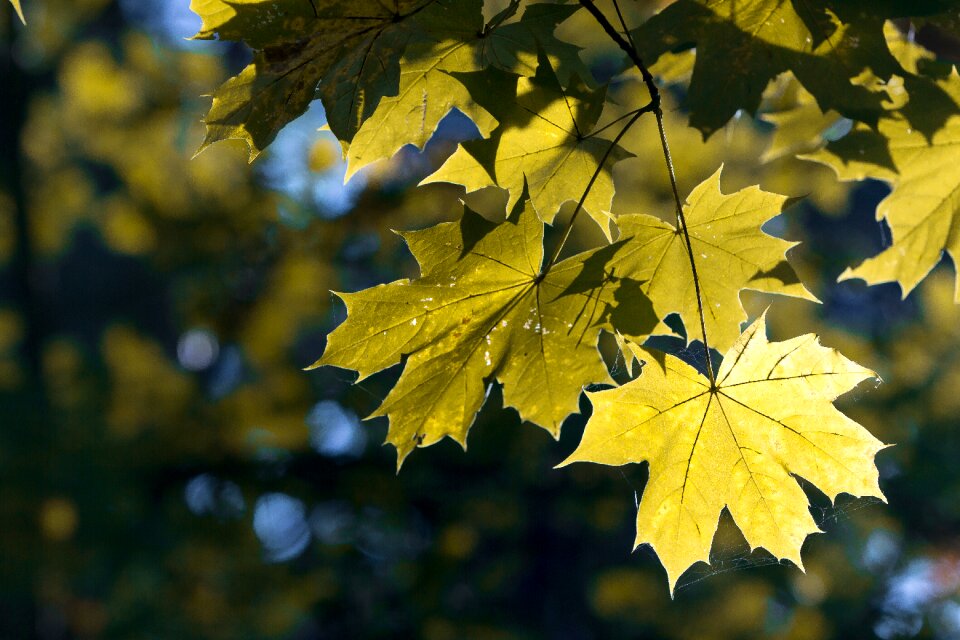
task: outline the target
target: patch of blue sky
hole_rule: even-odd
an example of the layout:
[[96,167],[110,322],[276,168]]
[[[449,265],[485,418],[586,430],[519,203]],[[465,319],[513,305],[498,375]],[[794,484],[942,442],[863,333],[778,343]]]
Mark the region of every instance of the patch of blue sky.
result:
[[196,50],[212,47],[212,43],[188,39],[200,29],[202,19],[190,10],[190,0],[120,0],[120,6],[126,18],[169,46],[184,49]]
[[320,101],[314,101],[305,114],[285,127],[270,146],[264,159],[260,161],[260,174],[267,186],[289,198],[292,203],[281,206],[281,218],[289,222],[296,222],[299,218],[297,206],[310,209],[321,218],[332,219],[343,215],[352,210],[367,181],[363,175],[358,175],[345,185],[346,163],[339,160],[326,170],[318,173],[311,170],[309,163],[311,149],[322,138],[339,148],[339,144],[332,132],[319,130],[327,121]]

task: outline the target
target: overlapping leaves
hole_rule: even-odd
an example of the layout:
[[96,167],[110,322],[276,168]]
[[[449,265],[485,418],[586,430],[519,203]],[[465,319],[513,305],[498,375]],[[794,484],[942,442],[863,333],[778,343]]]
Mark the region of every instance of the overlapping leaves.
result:
[[790,198],[751,187],[726,196],[721,192],[719,171],[692,191],[684,208],[693,255],[697,262],[701,297],[698,301],[685,238],[676,227],[653,216],[641,214],[620,216],[617,223],[623,236],[631,239],[613,261],[615,270],[643,283],[642,290],[649,297],[658,316],[663,318],[672,313],[680,313],[690,340],[704,340],[699,322],[701,303],[709,344],[722,351],[730,347],[740,335],[739,326],[748,319],[739,299],[740,292],[746,289],[816,300],[803,285],[785,259],[785,252],[795,244],[767,235],[761,229],[762,225],[782,212]]
[[916,15],[944,8],[945,3],[934,0],[906,5],[891,2],[873,3],[818,0],[799,2],[776,0],[679,0],[634,31],[634,40],[647,63],[653,63],[665,52],[696,46],[697,55],[689,91],[690,123],[708,136],[725,124],[740,108],[755,114],[765,88],[778,74],[790,70],[815,98],[822,111],[833,110],[855,120],[874,126],[883,111],[883,96],[870,88],[870,82],[883,82],[895,75],[911,79],[889,52],[883,33],[884,20],[910,14]]
[[651,544],[665,566],[671,590],[683,572],[695,562],[707,561],[722,509],[727,508],[752,548],[761,547],[802,567],[800,552],[805,537],[819,530],[808,509],[808,500],[794,476],[805,478],[834,500],[840,492],[883,499],[873,458],[884,445],[832,405],[834,399],[877,374],[820,345],[813,333],[780,343],[767,342],[764,318],[753,323],[726,355],[716,377],[716,384],[682,361],[670,355],[657,355],[628,342],[625,355],[645,361],[641,376],[621,387],[589,394],[594,410],[579,446],[563,464],[584,461],[610,465],[649,462],[649,478],[638,507],[636,545]]
[[620,248],[616,245],[581,254],[544,269],[543,225],[527,202],[519,204],[505,224],[493,224],[467,209],[461,221],[403,235],[421,267],[421,277],[412,281],[403,280],[352,294],[339,294],[346,304],[348,317],[329,337],[324,355],[314,366],[333,365],[358,371],[361,379],[406,359],[402,376],[375,414],[390,418],[388,441],[397,448],[400,462],[417,446],[427,446],[448,435],[466,447],[466,435],[485,397],[488,379],[501,381],[505,403],[516,408],[523,419],[543,427],[556,437],[565,418],[577,410],[580,391],[589,384],[612,382],[596,347],[600,329],[610,326],[615,313],[631,335],[648,334],[655,321],[635,283],[623,279],[613,280],[603,271],[610,254]]
[[[487,379],[495,378],[503,384],[505,402],[518,410],[522,418],[549,429],[556,436],[565,417],[576,410],[579,393],[588,384],[611,382],[595,348],[601,328],[640,340],[654,332],[657,319],[679,311],[696,338],[698,305],[685,242],[675,228],[649,215],[621,216],[621,241],[552,265],[544,264],[543,227],[529,200],[522,200],[506,223],[493,225],[467,209],[461,221],[403,235],[422,268],[422,277],[343,295],[349,318],[331,334],[327,350],[316,366],[329,364],[357,370],[363,378],[407,358],[403,374],[376,414],[390,417],[389,441],[397,447],[401,460],[416,446],[426,446],[448,435],[462,444],[483,400]],[[711,265],[701,280],[704,301],[709,309],[708,334],[715,344],[734,343],[745,315],[737,297],[743,288],[811,298],[783,257],[790,243],[761,233],[760,224],[780,213],[787,198],[752,188],[725,196],[719,191],[719,171],[691,194],[687,210],[692,242],[701,264]]]
[[316,97],[322,99],[330,128],[345,145],[351,174],[366,164],[391,156],[406,143],[423,146],[443,117],[456,108],[471,118],[485,137],[498,123],[449,72],[467,72],[493,68],[521,75],[535,74],[538,48],[545,47],[566,73],[582,69],[576,48],[553,38],[553,29],[576,7],[531,4],[518,22],[501,25],[483,25],[482,0],[418,0],[342,2],[331,0],[192,0],[192,8],[204,21],[196,38],[244,41],[256,51],[253,63],[214,92],[212,109],[206,119],[208,134],[204,146],[230,137],[247,141],[253,159],[271,142],[281,128],[302,114]]
[[[196,38],[244,41],[257,52],[252,63],[216,91],[212,108],[206,119],[208,134],[204,145],[233,137],[247,141],[253,158],[269,144],[283,126],[303,114],[318,92],[325,98],[331,123],[340,138],[351,139],[362,119],[370,115],[381,97],[395,91],[399,75],[398,56],[413,33],[438,26],[445,14],[452,19],[448,27],[453,31],[458,13],[439,0],[398,0],[391,9],[377,0],[342,2],[334,0],[192,0],[190,8],[204,20]],[[435,19],[422,15],[427,8],[439,13]]]
[[[555,29],[577,5],[527,4],[517,21],[518,1],[485,22],[482,0],[360,0],[192,0],[204,23],[197,37],[242,40],[255,50],[254,62],[215,93],[205,144],[229,137],[246,140],[254,156],[319,96],[348,163],[347,176],[411,143],[422,148],[451,109],[472,119],[481,138],[464,143],[426,182],[455,182],[472,191],[495,185],[507,190],[509,217],[498,225],[466,209],[462,220],[403,235],[421,267],[421,276],[342,295],[348,318],[329,335],[326,350],[314,366],[330,365],[356,370],[361,379],[402,362],[402,375],[375,414],[389,418],[388,441],[398,450],[398,465],[414,449],[450,437],[463,445],[491,382],[502,384],[505,404],[555,436],[588,385],[613,383],[597,348],[601,330],[615,332],[634,354],[650,362],[640,378],[620,388],[591,394],[596,409],[579,448],[567,461],[586,460],[607,464],[650,461],[651,478],[640,507],[637,543],[652,543],[667,568],[671,586],[690,564],[706,558],[720,512],[727,507],[751,543],[798,564],[801,541],[816,529],[793,473],[811,481],[833,498],[840,492],[879,496],[873,457],[883,445],[832,407],[834,398],[873,374],[806,336],[783,343],[767,343],[762,319],[741,335],[743,288],[812,299],[784,257],[792,244],[761,232],[763,224],[782,212],[789,199],[754,187],[724,196],[719,171],[692,192],[683,210],[687,223],[680,229],[644,212],[613,216],[614,164],[630,155],[598,123],[608,97],[580,61],[577,48],[556,38]],[[810,95],[802,122],[815,129],[834,112],[879,129],[857,128],[845,145],[863,135],[891,136],[888,164],[872,172],[914,199],[930,179],[928,162],[916,160],[913,143],[896,142],[921,121],[935,148],[953,146],[952,88],[919,80],[890,53],[882,21],[900,9],[892,2],[873,12],[862,2],[751,0],[680,0],[631,34],[649,64],[669,50],[697,48],[689,94],[692,124],[709,136],[741,108],[754,113],[770,79],[790,70]],[[690,338],[728,352],[714,382],[670,355],[658,361],[638,346],[674,312],[681,316]],[[564,260],[544,259],[545,227],[569,201],[595,219],[611,243]],[[955,250],[957,226],[945,191],[930,218],[922,251]],[[894,113],[889,103],[895,78],[918,86],[940,106],[934,119],[920,116],[916,100]],[[661,114],[653,89],[649,106],[632,112]]]
[[499,100],[494,112],[503,125],[488,139],[464,143],[426,182],[446,181],[464,185],[468,192],[495,185],[509,190],[509,206],[518,201],[524,189],[528,188],[533,205],[543,221],[550,223],[565,202],[576,201],[587,194],[582,206],[597,222],[609,237],[611,233],[608,211],[614,194],[612,168],[615,163],[630,156],[629,152],[600,136],[591,134],[603,109],[607,92],[589,88],[576,76],[565,89],[548,59],[542,58],[535,77],[518,79],[515,99]]
[[[860,278],[869,283],[898,282],[905,297],[937,264],[945,250],[956,263],[960,257],[960,114],[960,76],[955,72],[937,84],[953,99],[952,112],[944,115],[945,124],[930,137],[915,129],[900,110],[887,112],[875,131],[858,125],[845,137],[806,157],[825,163],[834,168],[842,180],[880,179],[890,184],[893,190],[877,207],[876,218],[887,221],[892,233],[892,245],[855,268],[847,270],[840,278]],[[960,277],[955,298],[960,302]]]

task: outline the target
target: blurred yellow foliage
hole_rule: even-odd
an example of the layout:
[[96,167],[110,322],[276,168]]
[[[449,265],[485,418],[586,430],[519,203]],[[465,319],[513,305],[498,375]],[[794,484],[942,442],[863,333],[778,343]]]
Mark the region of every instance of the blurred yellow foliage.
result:
[[30,20],[27,30],[30,37],[23,40],[22,56],[35,64],[42,64],[52,59],[72,44],[73,39],[88,21],[109,4],[110,0],[40,0],[26,4]]
[[42,360],[43,373],[47,384],[49,399],[52,405],[64,411],[74,410],[83,400],[88,390],[81,382],[85,373],[83,355],[75,342],[65,338],[53,338],[45,344]]
[[308,166],[310,170],[317,173],[321,173],[333,167],[339,163],[341,154],[339,146],[336,141],[329,138],[324,137],[319,139],[310,147],[308,161]]
[[252,360],[262,366],[279,364],[290,356],[289,350],[295,341],[299,330],[307,322],[318,320],[326,311],[330,302],[330,296],[327,292],[335,286],[335,274],[332,266],[329,262],[317,259],[313,253],[292,248],[286,252],[273,272],[273,278],[260,303],[251,312],[244,327],[242,339]]
[[120,195],[106,198],[103,203],[103,224],[102,231],[105,241],[113,248],[121,252],[133,255],[145,255],[155,250],[157,243],[157,233],[149,221],[131,201]]
[[17,240],[14,217],[15,215],[15,209],[13,201],[7,194],[0,192],[0,266],[5,265],[11,258],[15,249]]
[[593,609],[601,616],[607,618],[625,618],[633,620],[650,620],[655,618],[657,609],[668,605],[669,601],[662,587],[662,579],[635,569],[625,568],[610,569],[599,575],[591,595]]
[[23,325],[20,315],[12,309],[0,308],[0,390],[8,390],[16,388],[22,382],[22,372],[19,365],[17,351],[23,336]]
[[[127,118],[142,108],[146,88],[143,84],[144,78],[130,68],[118,66],[106,45],[96,41],[90,41],[75,48],[65,57],[61,65],[59,82],[64,98],[64,107],[69,111],[82,113],[91,119],[114,123]],[[95,135],[99,132],[94,130],[89,133]]]
[[110,372],[111,390],[110,406],[107,413],[107,424],[115,435],[122,437],[135,437],[145,429],[180,423],[183,419],[182,413],[190,396],[192,381],[171,362],[158,344],[127,327],[118,325],[108,329],[103,336],[103,358]]
[[78,526],[79,516],[75,504],[68,499],[59,497],[46,499],[40,506],[40,529],[42,534],[46,539],[56,542],[63,542],[72,538]]
[[454,523],[443,529],[441,533],[439,541],[439,548],[441,553],[446,556],[453,558],[462,559],[470,557],[474,552],[478,542],[478,535],[475,529],[463,523]]
[[[119,60],[101,41],[82,42],[66,54],[59,68],[60,96],[46,96],[31,103],[22,144],[32,166],[33,187],[29,193],[37,251],[48,257],[64,251],[77,224],[88,221],[98,227],[105,242],[117,252],[143,256],[158,250],[176,250],[165,244],[176,230],[168,225],[178,221],[200,223],[211,214],[228,224],[192,237],[208,251],[223,252],[233,240],[235,228],[260,232],[264,222],[274,216],[272,198],[254,190],[244,160],[226,146],[191,160],[192,152],[204,134],[201,122],[185,119],[180,107],[182,95],[192,96],[225,74],[217,58],[194,53],[159,50],[145,35],[132,33],[124,37]],[[93,171],[101,173],[105,167],[121,188],[102,194]]]

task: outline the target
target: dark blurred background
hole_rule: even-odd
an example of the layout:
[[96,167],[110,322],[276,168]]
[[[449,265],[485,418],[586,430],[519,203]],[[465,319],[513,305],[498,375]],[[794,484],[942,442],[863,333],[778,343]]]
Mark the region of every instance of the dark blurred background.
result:
[[[0,8],[0,638],[283,638],[300,639],[367,638],[959,638],[960,624],[960,312],[953,304],[953,272],[946,264],[904,302],[896,287],[833,282],[843,268],[878,250],[885,236],[872,211],[887,189],[880,184],[838,185],[828,170],[784,157],[758,166],[757,157],[771,144],[771,126],[743,117],[704,144],[670,97],[669,126],[685,191],[725,162],[724,190],[753,184],[809,198],[771,225],[771,232],[804,242],[790,257],[823,305],[775,300],[769,316],[776,339],[816,330],[825,342],[882,374],[884,385],[858,389],[840,407],[893,447],[877,457],[888,505],[841,496],[836,505],[808,486],[813,512],[824,532],[804,544],[806,574],[750,549],[724,516],[711,565],[689,570],[672,602],[659,560],[646,548],[632,553],[636,498],[645,481],[645,466],[552,468],[576,446],[585,418],[572,416],[559,443],[502,407],[497,389],[489,396],[464,452],[448,441],[413,454],[398,476],[383,419],[363,423],[399,374],[397,367],[353,387],[353,373],[330,368],[304,373],[345,311],[329,290],[351,291],[416,273],[416,265],[391,229],[408,229],[457,218],[462,190],[449,184],[412,188],[474,131],[462,116],[449,116],[423,154],[410,149],[342,186],[340,151],[317,107],[284,131],[265,156],[249,167],[243,147],[222,143],[196,157],[208,93],[249,59],[242,46],[186,40],[200,25],[184,0],[24,0],[28,25],[22,26],[5,0]],[[617,210],[669,211],[669,191],[647,122],[629,142],[640,158],[618,166]],[[584,53],[599,77],[615,68],[611,52],[599,46]],[[470,197],[477,207],[495,209],[502,196],[493,191]],[[641,95],[634,85],[613,87],[625,101]],[[753,314],[772,301],[745,294]]]

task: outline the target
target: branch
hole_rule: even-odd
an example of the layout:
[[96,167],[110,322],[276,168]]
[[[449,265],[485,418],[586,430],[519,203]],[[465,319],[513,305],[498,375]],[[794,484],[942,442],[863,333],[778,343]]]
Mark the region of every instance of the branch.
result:
[[[623,50],[638,69],[647,88],[652,101],[656,103],[658,111],[660,103],[660,94],[652,75],[631,43],[625,40],[594,3],[593,0],[580,0],[580,4],[590,12],[611,39]],[[618,15],[620,14],[619,7],[617,6]]]
[[678,227],[684,238],[695,288],[700,323],[706,358],[708,376],[710,380],[712,390],[716,388],[715,374],[705,324],[705,316],[699,279],[691,241],[679,193],[673,162],[665,132],[660,94],[652,75],[636,50],[616,0],[612,0],[620,21],[631,42],[625,40],[592,0],[579,0],[580,4],[590,12],[607,34],[627,55],[637,68],[648,90],[656,119],[665,161],[670,180],[676,211]]
[[652,101],[648,105],[635,111],[630,119],[613,140],[600,160],[596,169],[591,177],[568,222],[563,237],[554,250],[549,261],[545,265],[540,275],[541,281],[556,262],[565,244],[572,232],[574,223],[584,204],[596,180],[603,169],[605,163],[615,147],[637,120],[645,113],[654,111],[659,107]]

